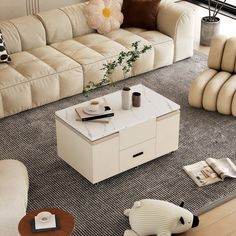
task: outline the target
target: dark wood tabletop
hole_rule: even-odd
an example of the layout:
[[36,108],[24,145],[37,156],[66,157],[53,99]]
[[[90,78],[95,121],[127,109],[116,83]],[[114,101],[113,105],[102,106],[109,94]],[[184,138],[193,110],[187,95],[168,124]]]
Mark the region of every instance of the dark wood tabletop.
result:
[[[21,236],[67,236],[71,235],[74,228],[75,223],[74,218],[71,214],[60,209],[54,208],[43,208],[28,213],[23,217],[19,223],[18,228],[18,230]],[[32,225],[31,223],[35,216],[42,211],[47,211],[53,214],[55,214],[58,220],[59,224],[59,229],[52,231],[39,232],[35,233],[32,230]]]

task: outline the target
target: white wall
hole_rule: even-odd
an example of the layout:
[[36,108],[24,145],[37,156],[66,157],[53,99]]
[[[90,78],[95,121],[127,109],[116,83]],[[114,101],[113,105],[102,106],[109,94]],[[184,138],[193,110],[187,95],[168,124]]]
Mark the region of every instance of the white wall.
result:
[[4,20],[22,16],[48,10],[55,8],[62,7],[64,6],[86,1],[87,0],[0,0],[0,20]]

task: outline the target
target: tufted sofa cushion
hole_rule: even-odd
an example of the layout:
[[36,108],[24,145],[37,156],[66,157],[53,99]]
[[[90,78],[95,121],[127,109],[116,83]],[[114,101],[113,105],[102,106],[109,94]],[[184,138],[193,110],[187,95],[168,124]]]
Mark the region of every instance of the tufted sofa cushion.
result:
[[46,45],[46,35],[45,30],[41,22],[34,16],[29,15],[31,16],[26,16],[15,19],[9,21],[13,24],[17,31],[19,35],[21,43],[21,47],[22,51],[28,50],[34,48],[41,47]]
[[[116,59],[121,51],[125,51],[131,47],[132,42],[139,41],[141,45],[151,45],[154,47],[145,54],[141,55],[140,59],[135,62],[130,75],[137,75],[154,69],[160,67],[172,64],[174,51],[173,48],[173,40],[169,37],[162,34],[156,31],[150,32],[133,28],[128,30],[120,29],[112,32],[104,36],[94,33],[85,35],[69,40],[53,44],[51,46],[73,59],[82,66],[84,75],[84,85],[87,85],[89,81],[99,82],[103,77],[105,71],[99,70],[102,68],[104,63],[110,62]],[[121,67],[116,69],[112,76],[113,81],[124,79],[124,75]]]
[[0,116],[8,116],[24,110],[39,106],[56,100],[82,92],[83,88],[83,75],[81,66],[73,60],[49,46],[33,49],[26,51],[11,54],[12,62],[11,64],[0,64],[0,77],[1,75],[0,86],[1,95],[0,104]]

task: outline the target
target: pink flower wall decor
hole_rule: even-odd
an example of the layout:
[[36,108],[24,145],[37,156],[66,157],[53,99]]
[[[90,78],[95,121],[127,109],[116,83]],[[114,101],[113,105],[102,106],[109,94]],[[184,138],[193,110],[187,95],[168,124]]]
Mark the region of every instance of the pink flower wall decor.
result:
[[123,21],[123,15],[121,11],[121,6],[119,2],[118,1],[110,0],[90,0],[88,4],[85,8],[84,12],[87,19],[88,24],[91,28],[95,29],[99,32],[97,33],[105,34],[110,32],[116,29],[119,29]]

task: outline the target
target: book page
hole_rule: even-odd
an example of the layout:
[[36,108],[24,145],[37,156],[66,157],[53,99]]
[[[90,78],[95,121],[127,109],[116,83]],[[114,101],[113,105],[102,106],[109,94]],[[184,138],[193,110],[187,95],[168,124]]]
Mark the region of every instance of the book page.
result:
[[221,181],[223,181],[222,180],[208,164],[206,161],[202,161],[189,165],[183,167],[183,168],[185,171],[193,180],[199,187],[215,183]]
[[229,177],[236,178],[236,167],[234,163],[228,158],[218,159],[211,158],[207,158],[206,161],[211,168],[213,168],[218,175],[223,179],[226,177]]

